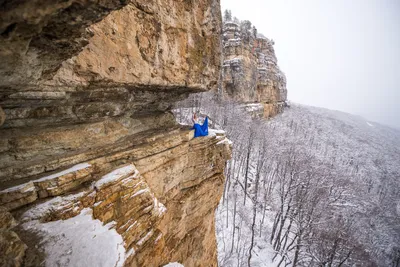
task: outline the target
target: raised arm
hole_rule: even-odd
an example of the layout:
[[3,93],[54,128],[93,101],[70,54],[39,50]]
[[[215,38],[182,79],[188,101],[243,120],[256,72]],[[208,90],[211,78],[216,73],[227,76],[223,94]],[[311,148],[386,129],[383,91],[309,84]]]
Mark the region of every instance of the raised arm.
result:
[[196,124],[197,122],[197,118],[196,113],[193,113],[192,120],[193,124]]

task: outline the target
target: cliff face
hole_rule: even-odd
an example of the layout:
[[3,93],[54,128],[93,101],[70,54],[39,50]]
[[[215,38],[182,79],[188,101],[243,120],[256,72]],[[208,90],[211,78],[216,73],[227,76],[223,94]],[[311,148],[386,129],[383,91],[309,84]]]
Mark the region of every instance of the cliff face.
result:
[[[124,116],[167,110],[173,102],[190,92],[204,91],[216,86],[220,67],[220,12],[219,2],[210,0],[205,2],[171,0],[158,2],[134,1],[118,11],[106,16],[104,9],[109,12],[113,9],[92,2],[68,1],[69,7],[60,8],[55,4],[39,2],[44,10],[37,10],[36,2],[25,2],[26,7],[18,1],[15,8],[10,0],[10,10],[5,9],[0,15],[5,18],[7,23],[2,23],[1,46],[0,54],[3,59],[0,66],[1,82],[1,105],[7,117],[3,128],[24,127],[94,121],[107,117]],[[94,22],[92,17],[102,21],[85,28],[89,24]],[[38,14],[29,14],[34,9]],[[119,1],[115,8],[122,6]],[[27,11],[20,13],[20,8]],[[29,15],[34,16],[30,22]],[[37,34],[31,37],[36,29]]]
[[[158,266],[176,261],[188,266],[216,266],[216,243],[214,229],[214,211],[221,195],[224,180],[223,171],[226,160],[230,157],[230,146],[225,137],[212,134],[207,137],[193,139],[193,131],[178,126],[169,110],[173,103],[185,97],[190,93],[208,90],[217,86],[220,69],[220,6],[218,0],[196,1],[110,1],[106,3],[89,1],[39,1],[8,1],[0,12],[0,54],[2,58],[0,65],[0,122],[5,121],[0,129],[0,224],[1,228],[0,245],[6,252],[0,261],[2,265],[51,266],[83,266],[82,255],[90,255],[116,266]],[[87,230],[76,236],[85,227],[99,231]],[[114,241],[102,243],[101,238]]]
[[222,74],[223,80],[223,92],[230,97],[238,101],[243,102],[248,104],[247,109],[253,112],[260,113],[264,117],[270,117],[282,112],[287,97],[286,78],[284,74],[278,67],[272,41],[264,37],[259,37],[256,32],[233,22],[225,22],[223,26],[222,36],[223,42],[223,58],[224,58]]

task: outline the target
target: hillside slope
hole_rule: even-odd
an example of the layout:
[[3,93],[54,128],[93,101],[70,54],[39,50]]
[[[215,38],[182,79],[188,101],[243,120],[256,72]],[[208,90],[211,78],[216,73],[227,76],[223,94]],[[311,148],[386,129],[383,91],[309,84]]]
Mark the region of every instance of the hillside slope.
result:
[[232,114],[232,120],[225,118],[225,128],[230,138],[234,143],[233,159],[228,166],[227,173],[228,181],[217,214],[217,230],[219,246],[219,266],[266,266],[282,266],[286,264],[300,266],[339,266],[397,266],[400,260],[400,145],[400,131],[368,121],[360,117],[337,111],[294,104],[283,113],[269,121],[251,121],[244,119],[239,114]]

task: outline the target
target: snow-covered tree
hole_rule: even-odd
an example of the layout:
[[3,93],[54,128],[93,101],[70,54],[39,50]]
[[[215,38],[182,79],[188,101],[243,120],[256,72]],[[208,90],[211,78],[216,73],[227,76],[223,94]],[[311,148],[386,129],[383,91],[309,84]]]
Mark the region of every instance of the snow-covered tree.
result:
[[222,98],[210,92],[192,96],[180,104],[176,110],[178,121],[189,123],[191,112],[197,110],[209,116],[212,127],[224,129],[233,143],[233,156],[226,166],[226,182],[223,196],[216,216],[220,266],[306,266],[400,266],[400,212],[400,132],[378,125],[372,127],[363,120],[347,114],[293,104],[281,115],[269,121],[252,118],[243,105]]

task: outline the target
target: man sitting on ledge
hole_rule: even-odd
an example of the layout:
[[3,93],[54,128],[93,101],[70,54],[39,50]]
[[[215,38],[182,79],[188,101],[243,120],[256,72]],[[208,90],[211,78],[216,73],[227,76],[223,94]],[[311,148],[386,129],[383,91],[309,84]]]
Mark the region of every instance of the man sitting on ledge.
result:
[[207,136],[208,134],[208,117],[206,117],[203,124],[201,126],[197,117],[196,113],[194,113],[192,119],[192,120],[194,124],[192,129],[196,130],[195,131],[194,137]]

